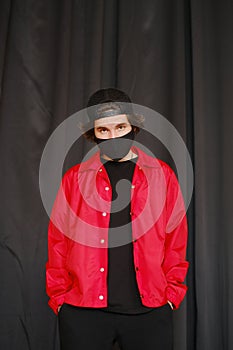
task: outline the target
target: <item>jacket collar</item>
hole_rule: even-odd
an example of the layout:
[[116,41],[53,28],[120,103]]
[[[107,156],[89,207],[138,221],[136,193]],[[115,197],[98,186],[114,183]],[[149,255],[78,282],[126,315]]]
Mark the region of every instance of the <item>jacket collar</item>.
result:
[[[135,146],[132,147],[133,152],[137,154],[138,156],[137,165],[142,168],[157,168],[160,166],[157,158],[152,157],[148,155],[143,151],[139,148]],[[103,167],[103,164],[100,159],[100,151],[97,151],[91,158],[84,162],[80,164],[80,168],[79,171],[82,172],[93,170],[97,172],[98,171]]]

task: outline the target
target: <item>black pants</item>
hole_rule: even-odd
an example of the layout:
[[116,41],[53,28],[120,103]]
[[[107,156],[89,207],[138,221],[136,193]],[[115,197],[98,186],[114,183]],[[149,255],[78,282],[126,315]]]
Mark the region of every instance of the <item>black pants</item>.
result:
[[134,315],[129,315],[106,312],[96,309],[86,309],[78,308],[64,303],[58,315],[61,347],[61,350],[112,350],[114,341],[117,341],[122,350],[172,350],[172,311],[169,305],[162,306],[147,313]]

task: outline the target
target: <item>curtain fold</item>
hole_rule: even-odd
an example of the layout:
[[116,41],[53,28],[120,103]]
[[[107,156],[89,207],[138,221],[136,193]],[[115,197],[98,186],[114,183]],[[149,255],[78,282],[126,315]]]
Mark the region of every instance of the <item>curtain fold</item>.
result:
[[232,67],[233,51],[232,41],[233,35],[233,26],[232,21],[233,7],[230,1],[217,2],[207,1],[191,1],[192,21],[193,85],[194,126],[196,182],[195,201],[196,205],[195,226],[195,263],[197,307],[197,333],[196,337],[197,349],[230,349],[233,345],[232,333],[230,329],[232,325],[232,289],[233,261],[231,252],[232,246],[232,188],[232,181],[233,167],[231,162],[233,145],[230,133],[233,125],[232,118],[233,105],[231,95],[233,80],[233,71]]
[[[23,350],[59,350],[57,319],[47,305],[48,299],[45,292],[45,265],[47,258],[47,230],[48,218],[41,200],[39,186],[39,166],[44,147],[49,137],[59,124],[69,116],[85,107],[89,95],[97,89],[112,86],[125,90],[132,98],[135,103],[147,106],[162,114],[174,125],[186,143],[193,161],[195,174],[195,193],[188,212],[189,224],[189,236],[188,259],[191,265],[187,278],[188,294],[180,310],[174,312],[175,350],[229,350],[233,348],[233,338],[232,334],[233,314],[232,207],[232,200],[233,98],[233,43],[232,1],[170,0],[125,1],[121,0],[67,0],[3,0],[0,4],[0,152],[1,159],[0,190],[2,200],[0,236],[0,314],[0,348]],[[156,155],[174,166],[172,158],[164,146],[148,134],[142,132],[136,139],[155,151]],[[81,137],[72,147],[65,161],[64,170],[80,161],[89,147]]]

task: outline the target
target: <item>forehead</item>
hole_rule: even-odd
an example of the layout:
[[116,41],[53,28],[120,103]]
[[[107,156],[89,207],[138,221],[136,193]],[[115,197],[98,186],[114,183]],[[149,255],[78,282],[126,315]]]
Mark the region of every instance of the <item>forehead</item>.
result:
[[111,126],[120,124],[125,123],[129,123],[127,116],[124,114],[119,114],[121,115],[117,115],[109,117],[102,118],[95,120],[94,125],[96,127],[100,127],[104,126],[111,125]]

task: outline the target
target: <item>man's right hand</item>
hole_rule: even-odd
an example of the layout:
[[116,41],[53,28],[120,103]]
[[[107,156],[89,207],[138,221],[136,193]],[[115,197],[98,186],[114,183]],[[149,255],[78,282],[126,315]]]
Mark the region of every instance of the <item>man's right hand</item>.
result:
[[62,305],[59,305],[58,308],[58,313],[60,310]]

